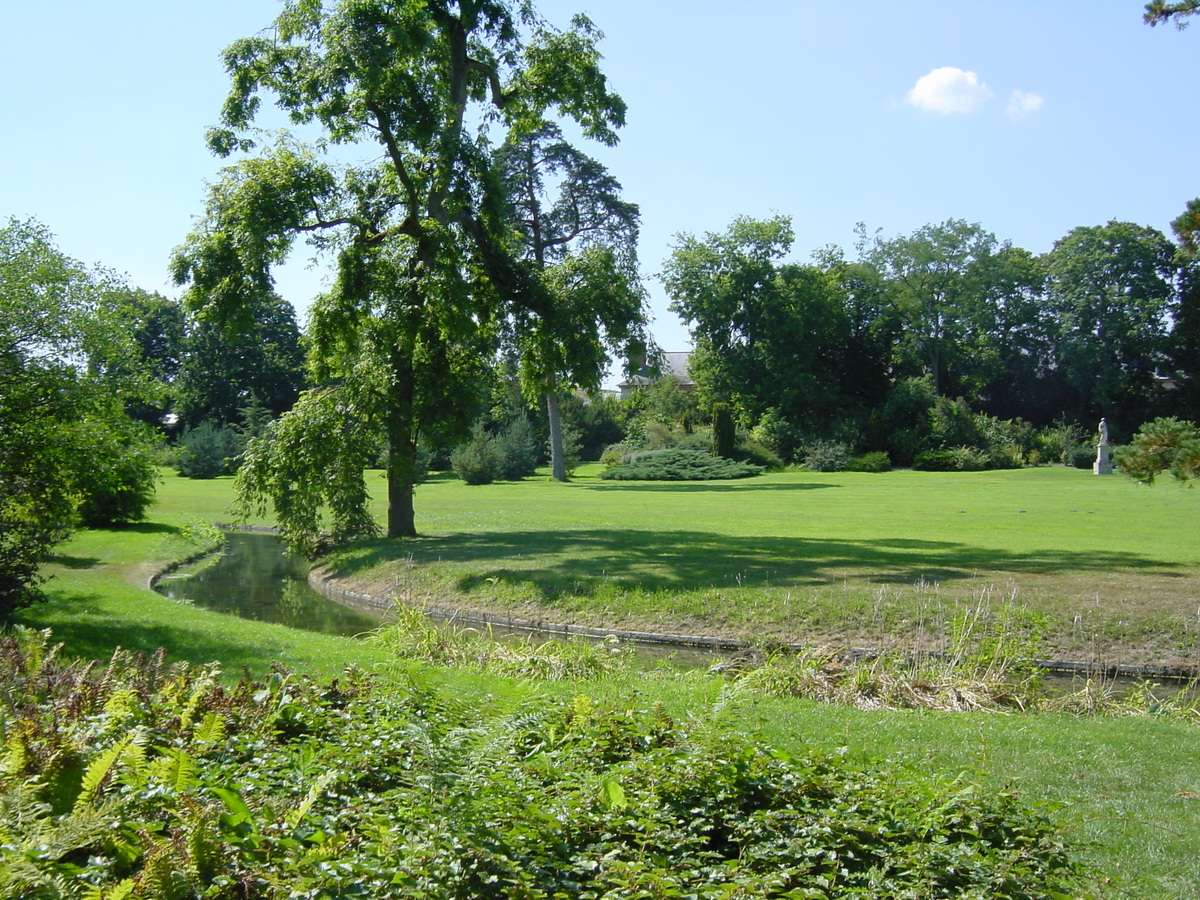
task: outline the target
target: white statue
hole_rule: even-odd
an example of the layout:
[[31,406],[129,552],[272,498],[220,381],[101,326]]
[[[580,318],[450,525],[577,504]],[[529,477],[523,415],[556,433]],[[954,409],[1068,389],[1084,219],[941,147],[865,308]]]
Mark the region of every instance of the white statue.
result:
[[1109,451],[1109,432],[1106,418],[1102,418],[1099,425],[1100,440],[1097,449],[1097,457],[1093,467],[1094,474],[1101,475],[1113,474],[1113,466]]

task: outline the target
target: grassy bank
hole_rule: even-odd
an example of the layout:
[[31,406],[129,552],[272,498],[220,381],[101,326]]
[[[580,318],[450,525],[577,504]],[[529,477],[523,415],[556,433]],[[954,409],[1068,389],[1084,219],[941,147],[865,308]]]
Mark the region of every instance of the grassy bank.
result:
[[[1126,480],[1061,467],[978,473],[781,473],[733,483],[625,483],[601,481],[587,468],[566,486],[542,480],[474,487],[444,478],[418,488],[420,539],[365,542],[332,559],[341,576],[354,586],[418,604],[500,610],[517,617],[581,624],[850,646],[940,647],[957,620],[980,607],[1018,606],[1028,635],[1042,640],[1044,655],[1071,660],[1194,665],[1200,661],[1200,555],[1194,537],[1200,530],[1200,496],[1169,483],[1150,489]],[[382,478],[371,478],[382,516]]]
[[[908,711],[865,711],[745,694],[735,685],[697,675],[621,676],[591,683],[545,684],[400,664],[381,651],[353,640],[312,635],[282,627],[231,620],[167,600],[144,588],[149,571],[198,550],[209,538],[201,522],[228,520],[229,481],[197,482],[165,481],[150,523],[131,529],[80,533],[52,563],[51,602],[21,614],[25,624],[52,628],[72,656],[106,658],[115,646],[149,651],[164,645],[175,659],[220,660],[227,673],[245,666],[262,675],[275,660],[295,670],[330,676],[350,664],[393,678],[427,684],[497,714],[585,692],[619,707],[647,708],[659,701],[679,717],[714,717],[796,753],[810,747],[863,760],[881,760],[939,777],[963,776],[989,790],[1014,789],[1026,801],[1062,804],[1053,817],[1087,862],[1112,875],[1106,896],[1200,898],[1195,860],[1200,854],[1200,757],[1194,724],[1163,718],[1082,719],[1064,715],[976,715]],[[449,482],[422,487],[418,502],[429,518],[421,526],[431,533],[434,516],[448,522],[443,533],[402,545],[411,550],[446,542],[513,544],[513,534],[536,532],[538,508],[548,522],[615,533],[634,518],[621,500],[628,493],[595,491],[605,507],[586,526],[559,498],[593,495],[584,479],[567,487],[535,483],[472,490]],[[1095,552],[1134,554],[1183,579],[1194,579],[1184,546],[1170,547],[1164,537],[1158,544],[1126,545],[1113,540]],[[1191,494],[1170,491],[1126,493],[1122,481],[1097,479],[1107,492],[1090,515],[1139,517],[1114,501],[1122,497],[1168,505],[1193,500]],[[717,512],[677,498],[708,495],[700,490],[663,494],[679,524],[703,531],[719,527]],[[1039,487],[1080,499],[1092,483],[1037,471],[1025,482],[1012,473],[1029,509]],[[613,556],[611,566],[712,569],[719,560],[687,562],[682,544],[660,563],[632,537],[632,562]],[[837,487],[800,489],[787,485],[835,476],[781,476],[760,490],[771,497],[836,493]],[[914,530],[893,541],[952,543],[932,511],[927,516],[930,533]],[[836,517],[835,503],[793,512],[794,528],[809,517],[827,527]],[[750,543],[754,530],[745,516],[726,515],[728,527]],[[987,544],[987,528],[960,534],[957,544]],[[548,558],[552,570],[570,565],[566,556]],[[521,568],[536,573],[537,556],[522,561]],[[639,537],[648,541],[654,521],[645,521]],[[887,485],[868,482],[861,491],[881,492]],[[1014,498],[997,488],[996,505]],[[653,505],[644,493],[633,492],[639,503]],[[670,516],[653,520],[670,531]],[[937,508],[923,490],[912,494]],[[488,538],[489,521],[502,536]],[[1163,510],[1145,512],[1146,523]],[[835,538],[845,544],[868,539]]]

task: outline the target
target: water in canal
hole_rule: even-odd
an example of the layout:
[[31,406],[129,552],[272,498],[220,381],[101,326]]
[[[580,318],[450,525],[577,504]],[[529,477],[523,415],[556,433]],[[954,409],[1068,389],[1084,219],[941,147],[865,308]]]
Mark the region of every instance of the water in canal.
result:
[[363,611],[347,607],[327,599],[308,586],[307,579],[308,563],[302,558],[288,555],[281,539],[269,533],[231,532],[226,535],[226,543],[218,559],[206,558],[191,566],[178,569],[159,581],[157,589],[171,599],[186,601],[202,608],[253,620],[277,623],[322,633],[347,636],[378,628],[385,614],[382,610],[375,616]]

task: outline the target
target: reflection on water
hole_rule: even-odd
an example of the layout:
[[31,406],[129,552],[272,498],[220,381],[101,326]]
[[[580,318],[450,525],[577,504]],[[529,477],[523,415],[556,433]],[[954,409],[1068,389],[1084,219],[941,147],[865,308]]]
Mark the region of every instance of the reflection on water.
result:
[[196,567],[180,569],[158,583],[157,589],[169,598],[188,601],[202,608],[253,620],[277,623],[322,633],[346,636],[358,634],[378,627],[382,618],[329,601],[307,585],[308,563],[301,558],[286,555],[283,541],[270,534],[233,532],[227,535],[225,549],[215,563],[204,562]]

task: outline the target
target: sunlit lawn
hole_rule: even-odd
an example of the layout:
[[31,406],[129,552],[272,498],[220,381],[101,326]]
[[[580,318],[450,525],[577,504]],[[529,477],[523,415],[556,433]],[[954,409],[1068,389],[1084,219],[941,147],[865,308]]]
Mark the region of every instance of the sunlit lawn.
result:
[[[940,629],[967,605],[1013,603],[1046,619],[1038,624],[1056,656],[1084,659],[1118,653],[1125,662],[1195,662],[1200,624],[1200,493],[1166,482],[1149,489],[1123,478],[1058,467],[981,473],[783,473],[735,482],[632,484],[599,480],[592,465],[566,486],[542,479],[473,487],[443,476],[417,489],[419,539],[367,543],[336,558],[343,574],[415,602],[501,608],[520,615],[638,628],[771,636],[800,641],[862,643]],[[383,477],[370,472],[378,514],[382,517]]]

